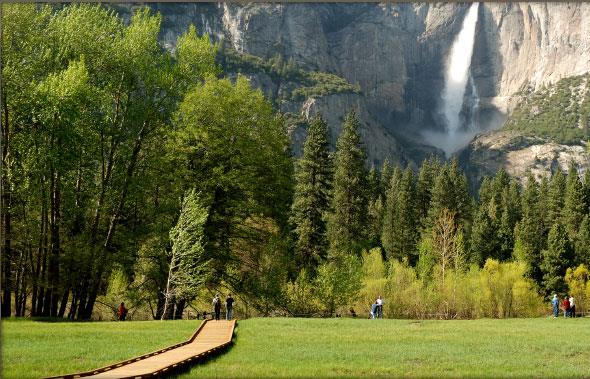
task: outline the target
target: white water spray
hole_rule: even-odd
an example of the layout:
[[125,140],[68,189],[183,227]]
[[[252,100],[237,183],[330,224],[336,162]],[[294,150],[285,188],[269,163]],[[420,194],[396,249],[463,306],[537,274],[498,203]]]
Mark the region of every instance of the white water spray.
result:
[[430,132],[424,135],[432,144],[442,148],[448,156],[467,144],[476,133],[476,128],[472,123],[466,131],[460,116],[464,103],[465,93],[468,83],[470,87],[471,93],[470,105],[470,116],[473,116],[474,108],[479,106],[479,101],[473,79],[470,72],[470,68],[475,38],[475,30],[478,18],[479,3],[472,3],[463,21],[461,30],[454,41],[446,63],[445,82],[442,94],[442,112],[446,120],[446,129],[444,133]]

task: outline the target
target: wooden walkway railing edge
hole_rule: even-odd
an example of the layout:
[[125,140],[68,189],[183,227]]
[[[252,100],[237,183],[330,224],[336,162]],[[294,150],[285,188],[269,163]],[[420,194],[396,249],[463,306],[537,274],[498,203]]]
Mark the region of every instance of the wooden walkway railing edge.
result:
[[[206,324],[207,323],[213,320],[204,320],[190,338],[183,342],[169,346],[159,350],[106,366],[92,370],[63,375],[54,376],[43,378],[44,379],[74,379],[98,374],[132,363],[143,360],[176,348],[192,343]],[[195,360],[203,358],[228,346],[233,342],[233,338],[230,338],[230,340],[224,343],[206,351],[179,362],[176,362],[168,366],[150,373],[141,377],[158,376],[170,370]],[[230,336],[232,336],[235,329],[236,321],[234,319]],[[128,378],[135,378],[135,376],[131,376]]]

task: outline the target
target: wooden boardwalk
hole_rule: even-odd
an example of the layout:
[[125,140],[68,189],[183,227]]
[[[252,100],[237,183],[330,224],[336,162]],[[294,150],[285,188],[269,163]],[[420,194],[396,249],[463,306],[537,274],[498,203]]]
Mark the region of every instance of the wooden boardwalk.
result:
[[235,320],[229,321],[222,320],[218,321],[208,320],[203,322],[188,341],[118,363],[90,371],[53,377],[47,379],[66,379],[83,377],[88,378],[143,378],[159,376],[174,368],[192,361],[203,358],[218,350],[230,345],[235,327]]

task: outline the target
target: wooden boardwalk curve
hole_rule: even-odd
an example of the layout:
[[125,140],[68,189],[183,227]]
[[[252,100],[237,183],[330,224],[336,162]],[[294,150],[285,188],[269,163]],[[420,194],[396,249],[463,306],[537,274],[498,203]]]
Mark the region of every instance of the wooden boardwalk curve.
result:
[[223,320],[218,321],[206,320],[199,327],[189,340],[160,350],[111,365],[90,371],[53,377],[46,379],[70,379],[83,377],[88,378],[145,378],[159,376],[174,368],[195,360],[203,358],[225,347],[231,343],[236,320],[227,321]]

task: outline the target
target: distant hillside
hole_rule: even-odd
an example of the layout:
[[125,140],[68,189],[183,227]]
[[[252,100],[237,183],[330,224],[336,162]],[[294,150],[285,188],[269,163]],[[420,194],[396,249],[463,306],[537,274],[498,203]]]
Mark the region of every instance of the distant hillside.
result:
[[573,145],[589,139],[590,135],[590,73],[586,75],[571,77],[560,80],[556,84],[545,87],[538,91],[526,90],[522,92],[523,99],[514,111],[504,127],[505,129],[519,132],[524,135],[529,136],[543,137],[560,144]]

